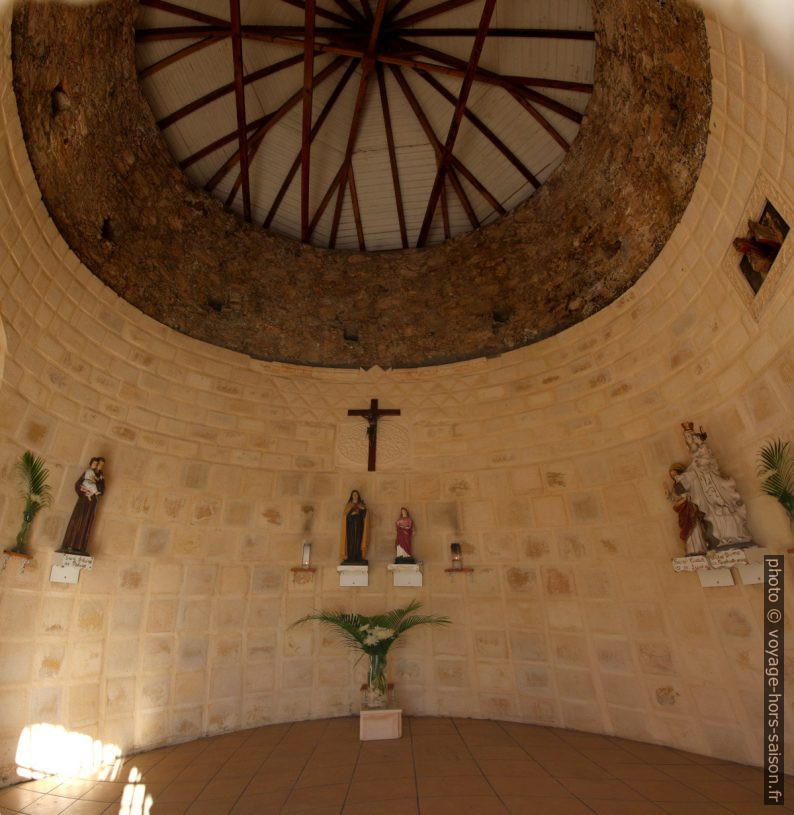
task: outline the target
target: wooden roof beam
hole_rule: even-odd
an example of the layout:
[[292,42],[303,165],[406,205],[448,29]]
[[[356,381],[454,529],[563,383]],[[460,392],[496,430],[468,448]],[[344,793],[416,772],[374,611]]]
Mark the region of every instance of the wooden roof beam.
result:
[[138,76],[139,80],[147,78],[181,59],[186,57],[209,46],[222,41],[226,37],[207,37],[182,48],[139,71]]
[[471,51],[468,65],[465,72],[434,182],[417,243],[418,247],[425,246],[439,197],[442,191],[447,170],[452,158],[454,146],[466,108],[468,97],[475,79],[475,75],[495,6],[496,0],[485,0],[476,36]]
[[[253,161],[257,151],[267,133],[293,108],[301,101],[303,94],[302,88],[291,96],[274,111],[258,120],[256,130],[249,140],[249,160]],[[239,162],[239,153],[234,153],[207,183],[204,188],[210,192],[231,168]],[[344,62],[344,58],[339,58],[325,67],[314,79],[315,88],[320,84],[341,66]],[[241,175],[237,175],[230,194],[230,199],[233,200],[241,183]]]
[[334,223],[338,224],[348,176],[359,128],[370,75],[374,66],[378,39],[388,0],[378,0],[377,6],[364,55],[361,64],[362,73],[351,119],[347,144],[345,154],[338,178],[334,181],[338,184],[337,200],[334,217]]
[[[465,117],[493,144],[524,177],[531,184],[537,189],[540,185],[538,179],[492,130],[468,108],[464,112]],[[438,80],[433,75],[419,71],[419,75],[449,102],[454,105],[457,98]]]
[[[354,59],[348,66],[334,90],[324,106],[313,127],[310,134],[310,141],[313,141],[350,78],[351,78],[358,64]],[[269,227],[292,181],[300,166],[302,157],[302,149],[297,155],[280,188],[263,223],[264,228]],[[320,84],[315,78],[315,85]]]
[[475,0],[445,0],[445,1],[403,18],[397,19],[386,29],[390,32],[399,25],[401,27],[408,27],[425,20],[442,14],[473,2]]
[[[443,147],[426,116],[410,86],[400,70],[395,66],[390,66],[391,70],[401,89],[424,131],[430,144],[435,151],[437,162],[440,161]],[[452,186],[473,228],[477,229],[480,225],[473,208],[459,180],[453,170],[450,170],[448,175]]]
[[[560,39],[595,41],[595,31],[573,29],[506,28],[502,27],[490,28],[488,37],[505,38]],[[477,28],[449,27],[447,28],[396,28],[390,29],[390,33],[399,36],[424,37],[467,37],[476,36]],[[397,21],[402,24],[403,20]]]
[[[205,105],[222,97],[235,90],[235,82],[230,82],[191,102],[156,122],[162,130],[180,119]],[[303,62],[303,55],[296,55],[251,73],[243,77],[242,84],[246,85]]]
[[376,72],[378,82],[383,118],[388,150],[398,218],[401,240],[403,248],[408,248],[407,231],[400,183],[399,178],[395,143],[386,86],[382,63],[377,63]]
[[245,107],[244,72],[242,51],[241,22],[240,0],[230,0],[230,14],[232,34],[232,42],[234,77],[234,87],[241,173],[242,179],[243,201],[243,214],[246,221],[251,221],[251,206],[249,168],[248,142]]
[[314,48],[315,34],[315,0],[306,0],[305,17],[305,47],[301,144],[301,204],[300,208],[301,230],[301,238],[302,242],[308,242],[310,171],[310,149],[311,143],[310,136],[312,121]]
[[210,25],[229,25],[229,21],[191,9],[184,7],[166,0],[140,0],[140,5],[163,11],[192,20]]

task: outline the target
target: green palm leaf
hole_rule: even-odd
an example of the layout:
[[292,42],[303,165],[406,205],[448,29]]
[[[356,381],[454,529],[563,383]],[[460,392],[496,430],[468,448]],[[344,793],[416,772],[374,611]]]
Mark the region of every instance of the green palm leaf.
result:
[[780,438],[763,445],[760,451],[757,474],[761,480],[761,490],[779,501],[786,511],[793,526],[794,524],[794,459],[789,452],[789,442],[783,442]]
[[763,478],[762,489],[765,493],[779,499],[786,494],[794,494],[794,460],[788,452],[789,443],[778,439],[763,446],[759,453],[758,476]]
[[[408,606],[377,615],[368,616],[340,611],[319,611],[308,614],[291,624],[290,628],[309,621],[317,621],[334,629],[340,636],[345,645],[368,654],[375,653],[384,653],[408,630],[418,625],[445,625],[452,622],[448,617],[437,615],[417,615],[412,613],[420,608],[421,604],[414,600]],[[367,644],[365,640],[368,630],[373,628],[387,629],[394,632],[393,636],[374,644]]]
[[20,478],[21,486],[21,494],[26,503],[25,512],[34,515],[40,510],[50,505],[52,498],[51,490],[47,482],[50,473],[46,468],[43,458],[34,456],[31,451],[25,451],[20,457],[16,465],[17,472]]

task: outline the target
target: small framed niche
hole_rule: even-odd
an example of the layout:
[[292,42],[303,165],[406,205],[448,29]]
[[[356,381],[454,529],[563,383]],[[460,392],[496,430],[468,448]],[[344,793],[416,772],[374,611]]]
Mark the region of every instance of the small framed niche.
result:
[[792,241],[789,236],[794,220],[794,212],[790,212],[787,201],[773,182],[762,174],[757,180],[725,259],[726,269],[738,292],[756,320],[779,286],[782,276],[791,259]]

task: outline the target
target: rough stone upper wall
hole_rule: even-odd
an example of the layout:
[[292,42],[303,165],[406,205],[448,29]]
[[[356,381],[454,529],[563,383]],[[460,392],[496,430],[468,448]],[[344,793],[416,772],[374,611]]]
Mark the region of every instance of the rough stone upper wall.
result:
[[[410,713],[498,717],[613,733],[742,761],[761,762],[761,589],[757,586],[702,590],[695,575],[673,575],[669,559],[680,552],[675,517],[662,493],[670,462],[686,458],[678,424],[687,419],[706,426],[714,451],[749,503],[751,530],[774,552],[785,551],[792,539],[781,507],[760,493],[754,471],[759,444],[777,434],[791,439],[794,422],[794,270],[790,261],[756,314],[737,288],[731,240],[742,228],[757,180],[766,179],[785,214],[794,211],[794,101],[791,87],[768,68],[762,54],[719,25],[709,22],[715,106],[706,161],[686,215],[646,275],[611,307],[555,337],[500,357],[431,368],[390,372],[310,369],[257,361],[186,338],[141,314],[92,276],[69,249],[45,210],[26,154],[10,84],[9,27],[2,28],[0,191],[0,313],[9,341],[0,401],[0,536],[10,543],[21,519],[12,466],[25,448],[47,457],[57,502],[37,519],[32,534],[33,561],[22,575],[13,562],[0,575],[0,768],[12,773],[18,737],[26,725],[47,722],[131,749],[272,721],[343,714],[355,708],[362,665],[312,627],[288,630],[288,624],[313,608],[337,606],[371,613],[415,598],[456,622],[446,630],[414,632],[390,661],[401,702]],[[75,587],[49,583],[50,562],[74,503],[73,480],[94,453],[108,458],[108,485],[90,547],[97,561]],[[363,492],[374,517],[370,588],[341,591],[336,575],[339,513],[351,487]],[[416,549],[424,564],[425,587],[419,591],[391,588],[386,576],[399,506],[408,505],[417,523]],[[364,473],[361,434],[345,413],[374,397],[403,415],[382,425],[383,461],[378,473]],[[296,581],[289,570],[309,536],[318,570],[312,581]],[[452,540],[462,540],[471,576],[445,574]]]
[[[23,125],[44,198],[62,234],[84,263],[117,293],[160,322],[199,339],[260,358],[323,365],[410,366],[493,353],[525,345],[569,326],[614,300],[643,273],[671,233],[689,199],[704,155],[709,109],[709,71],[702,17],[683,2],[658,3],[653,0],[600,0],[594,3],[597,43],[595,88],[580,133],[562,167],[525,205],[493,225],[433,249],[375,254],[322,251],[246,226],[205,193],[191,188],[166,151],[135,77],[132,28],[137,3],[128,1],[78,7],[33,3],[18,10],[15,43],[16,83]],[[53,115],[51,92],[60,83],[70,97],[71,108]],[[355,342],[345,340],[345,332],[359,336]]]

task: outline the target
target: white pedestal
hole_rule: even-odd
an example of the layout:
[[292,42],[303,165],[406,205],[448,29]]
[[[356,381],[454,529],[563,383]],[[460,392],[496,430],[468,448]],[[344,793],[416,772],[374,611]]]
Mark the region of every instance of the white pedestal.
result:
[[710,587],[731,586],[736,584],[730,568],[724,568],[722,569],[702,569],[697,571],[700,582],[703,587]]
[[402,736],[402,709],[384,709],[382,710],[362,710],[360,714],[360,741],[374,740],[397,739]]
[[423,579],[420,567],[420,564],[390,564],[386,567],[393,575],[393,585],[396,587],[422,587],[423,583]]
[[341,565],[336,568],[339,573],[340,581],[339,585],[342,587],[368,587],[368,566],[364,565]]

